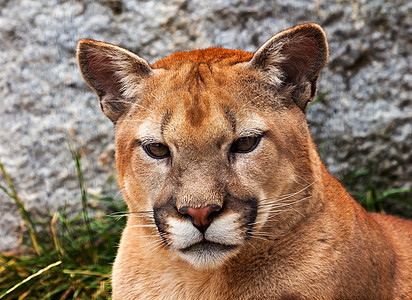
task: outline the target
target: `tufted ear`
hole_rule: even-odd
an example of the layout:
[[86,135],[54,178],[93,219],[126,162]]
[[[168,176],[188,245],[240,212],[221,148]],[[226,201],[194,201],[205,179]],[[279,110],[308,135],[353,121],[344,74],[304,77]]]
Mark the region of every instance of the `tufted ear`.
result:
[[319,25],[311,23],[302,24],[281,32],[271,38],[257,50],[249,63],[250,67],[259,71],[267,81],[277,86],[286,87],[292,87],[292,97],[296,104],[303,110],[306,108],[307,103],[314,99],[316,91],[316,83],[320,72],[326,64],[328,55],[328,47],[325,34]]
[[122,48],[106,43],[85,39],[79,40],[77,51],[78,64],[83,77],[86,82],[90,87],[98,95],[102,110],[106,116],[114,122],[123,114],[128,110],[131,105],[131,99],[136,93],[142,80],[150,76],[153,71],[148,62],[134,54]]

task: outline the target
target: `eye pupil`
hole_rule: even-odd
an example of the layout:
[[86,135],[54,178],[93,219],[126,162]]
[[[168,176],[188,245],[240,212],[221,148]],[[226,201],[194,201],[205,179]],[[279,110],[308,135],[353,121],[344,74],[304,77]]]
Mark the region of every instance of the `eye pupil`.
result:
[[170,151],[168,147],[165,145],[161,143],[149,143],[151,144],[144,145],[143,148],[147,154],[151,157],[156,159],[160,159],[168,157],[170,155]]
[[257,146],[261,138],[261,136],[250,136],[246,137],[242,137],[238,139],[232,144],[231,148],[231,152],[238,153],[247,153],[253,151]]

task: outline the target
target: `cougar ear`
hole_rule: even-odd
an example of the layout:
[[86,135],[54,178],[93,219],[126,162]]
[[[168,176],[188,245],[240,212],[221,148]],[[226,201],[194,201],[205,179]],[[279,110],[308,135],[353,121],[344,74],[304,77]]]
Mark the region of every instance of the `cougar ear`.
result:
[[249,63],[252,68],[258,70],[268,82],[282,87],[289,86],[293,87],[292,97],[296,104],[303,110],[306,108],[307,103],[311,101],[314,97],[316,92],[316,83],[320,72],[326,64],[328,55],[328,47],[325,34],[319,25],[311,23],[302,24],[281,32],[271,38],[258,49]]
[[89,86],[98,96],[102,110],[106,116],[114,122],[116,122],[120,116],[126,112],[132,104],[131,101],[135,92],[143,80],[151,75],[153,71],[148,62],[134,54],[122,48],[106,43],[85,39],[81,39],[78,44],[77,53],[78,64],[83,77],[86,82]]

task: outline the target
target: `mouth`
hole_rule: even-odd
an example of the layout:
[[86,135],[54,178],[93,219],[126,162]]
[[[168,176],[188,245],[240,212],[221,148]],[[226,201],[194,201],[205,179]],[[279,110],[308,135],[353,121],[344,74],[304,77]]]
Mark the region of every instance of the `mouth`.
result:
[[226,245],[218,243],[205,240],[202,241],[194,244],[188,247],[178,250],[185,254],[193,252],[207,252],[220,253],[234,250],[238,246],[236,245]]
[[220,265],[230,257],[236,253],[237,253],[238,245],[226,245],[205,240],[204,240],[188,247],[177,250],[180,257],[188,262],[198,269],[211,269],[216,267]]

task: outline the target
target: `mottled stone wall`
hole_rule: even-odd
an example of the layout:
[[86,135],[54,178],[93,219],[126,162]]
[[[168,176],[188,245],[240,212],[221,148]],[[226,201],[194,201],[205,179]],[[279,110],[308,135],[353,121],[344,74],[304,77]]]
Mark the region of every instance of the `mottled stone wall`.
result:
[[[376,164],[374,179],[381,187],[411,187],[412,167],[412,103],[411,44],[412,30],[411,3],[403,0],[382,1],[378,0],[344,1],[222,0],[206,1],[202,0],[186,1],[181,0],[121,1],[106,0],[94,1],[62,1],[2,0],[0,4],[0,160],[5,164],[27,209],[35,216],[53,213],[67,203],[70,208],[76,205],[79,194],[75,168],[67,144],[67,140],[84,153],[83,163],[90,193],[115,195],[113,152],[113,132],[111,122],[101,114],[97,99],[83,82],[76,66],[75,51],[77,39],[90,38],[121,45],[152,62],[175,51],[218,46],[252,51],[280,30],[308,21],[320,23],[326,30],[330,45],[330,60],[319,81],[319,91],[328,91],[326,98],[308,110],[308,119],[317,144],[323,147],[322,155],[330,171],[338,177],[363,167],[372,159]],[[16,247],[20,219],[15,203],[0,190],[0,250]]]

